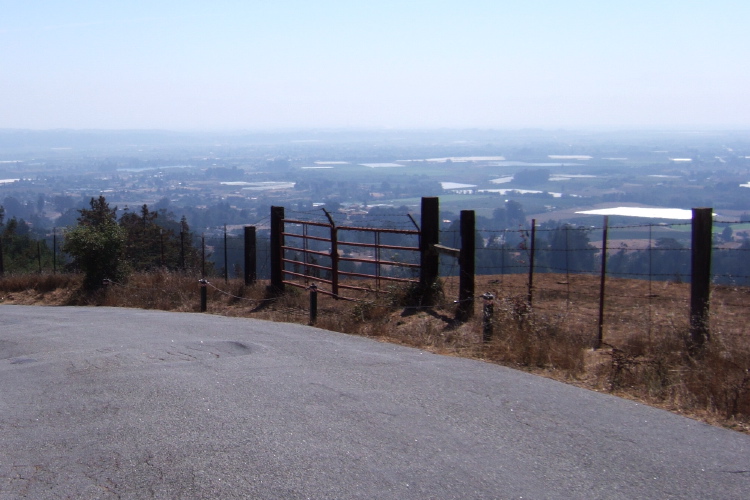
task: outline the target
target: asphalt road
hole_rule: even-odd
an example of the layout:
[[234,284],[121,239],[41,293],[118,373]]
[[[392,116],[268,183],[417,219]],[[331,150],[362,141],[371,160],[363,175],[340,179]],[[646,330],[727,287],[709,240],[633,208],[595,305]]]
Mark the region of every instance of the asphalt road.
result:
[[408,499],[413,498],[607,498],[748,498],[750,491],[750,437],[700,423],[636,403],[588,391],[491,364],[430,354],[422,351],[302,326],[206,315],[105,308],[0,306],[0,499],[91,498],[211,498],[342,498]]

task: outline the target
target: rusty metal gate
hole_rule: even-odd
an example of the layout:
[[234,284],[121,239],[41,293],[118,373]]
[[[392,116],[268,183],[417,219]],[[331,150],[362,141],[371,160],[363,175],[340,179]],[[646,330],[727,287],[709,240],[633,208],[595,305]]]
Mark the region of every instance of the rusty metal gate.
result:
[[[415,230],[348,226],[337,226],[327,211],[328,223],[283,218],[281,267],[284,284],[306,289],[311,282],[329,284],[329,290],[319,286],[318,291],[338,298],[347,298],[340,295],[340,289],[385,293],[382,282],[418,283],[419,260],[421,231],[412,217]],[[383,235],[394,234],[411,236],[414,240],[414,246],[382,243]],[[405,252],[417,256],[416,262],[409,262],[398,253]],[[363,272],[362,267],[369,267],[373,272]],[[358,264],[359,270],[353,267]],[[365,286],[369,283],[375,286]]]

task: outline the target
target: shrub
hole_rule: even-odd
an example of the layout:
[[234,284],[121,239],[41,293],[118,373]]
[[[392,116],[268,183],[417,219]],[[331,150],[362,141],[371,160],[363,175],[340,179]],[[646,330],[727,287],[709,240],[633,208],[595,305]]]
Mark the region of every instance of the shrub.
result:
[[123,280],[126,274],[121,258],[125,240],[125,233],[116,221],[116,208],[110,209],[104,197],[101,196],[97,199],[92,198],[90,202],[91,210],[81,209],[77,226],[67,233],[62,249],[73,258],[72,266],[84,272],[83,289],[90,291],[96,290],[102,287],[104,279]]

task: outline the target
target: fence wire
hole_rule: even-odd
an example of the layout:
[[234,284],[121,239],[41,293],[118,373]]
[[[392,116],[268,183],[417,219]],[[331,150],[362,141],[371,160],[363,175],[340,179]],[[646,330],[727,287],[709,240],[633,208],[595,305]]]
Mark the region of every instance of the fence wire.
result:
[[[501,300],[532,297],[534,310],[541,314],[562,315],[588,320],[587,328],[597,321],[594,312],[598,304],[603,226],[541,225],[535,229],[535,241],[531,241],[531,228],[476,228],[475,268],[478,279],[488,274],[492,277],[478,283],[493,293]],[[686,329],[691,277],[691,222],[663,224],[607,225],[609,233],[606,248],[605,326],[616,333],[625,335],[627,320],[639,320],[649,331],[668,324]],[[712,246],[711,276],[712,288],[712,327],[746,335],[735,325],[747,324],[747,306],[750,294],[750,239],[747,233],[731,235],[716,232]],[[172,261],[168,265],[205,275],[217,293],[230,294],[234,300],[259,301],[236,296],[221,288],[222,279],[242,277],[245,264],[245,245],[243,235],[219,226],[192,233],[185,243],[194,251],[194,259],[189,265]],[[61,252],[65,231],[59,229],[25,248],[8,238],[0,238],[5,274],[62,272],[70,260]],[[414,230],[416,224],[409,214],[384,214],[348,216],[334,212],[335,223],[365,227]],[[265,281],[270,278],[269,217],[257,219],[256,278]],[[440,255],[440,276],[447,279],[459,276],[459,267],[457,258]],[[324,211],[318,209],[309,211],[287,211],[287,217],[314,222],[328,223]],[[460,232],[452,226],[440,230],[440,243],[455,248],[460,247]],[[447,286],[446,300],[440,307],[455,307],[454,285]],[[737,225],[742,221],[715,221],[715,227]],[[534,268],[530,268],[532,245],[534,249]],[[399,242],[399,236],[393,235],[390,242]],[[528,286],[529,276],[533,277],[533,287]]]

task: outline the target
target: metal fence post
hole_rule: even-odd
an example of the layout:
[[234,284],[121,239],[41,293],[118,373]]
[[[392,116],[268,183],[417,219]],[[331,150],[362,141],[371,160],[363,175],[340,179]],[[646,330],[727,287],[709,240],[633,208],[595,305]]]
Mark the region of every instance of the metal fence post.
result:
[[164,233],[164,232],[163,228],[159,228],[160,240],[160,266],[164,268],[166,264],[165,257]]
[[57,270],[57,243],[56,232],[56,228],[53,227],[53,274],[56,274]]
[[206,275],[206,251],[205,238],[205,234],[202,234],[201,237],[202,261],[201,268],[202,278],[205,279]]
[[600,348],[603,342],[604,316],[605,285],[606,281],[606,263],[608,239],[608,216],[604,216],[603,223],[601,258],[600,290],[599,297],[598,329],[596,349]]
[[535,248],[536,224],[536,219],[532,219],[531,224],[531,239],[530,243],[529,266],[528,283],[527,302],[530,310],[531,309],[533,298],[533,278],[534,270]]
[[224,277],[225,283],[228,283],[228,260],[227,237],[227,226],[228,225],[224,224],[224,232],[223,236],[224,244]]

